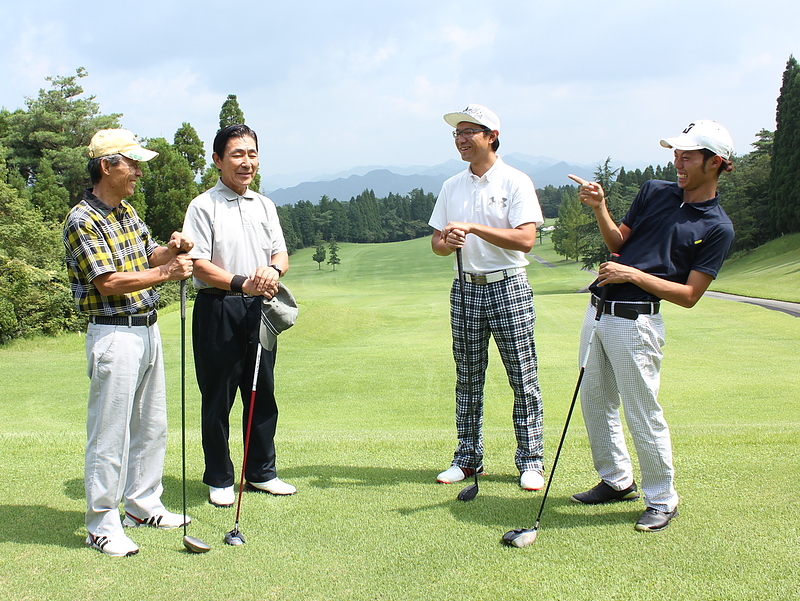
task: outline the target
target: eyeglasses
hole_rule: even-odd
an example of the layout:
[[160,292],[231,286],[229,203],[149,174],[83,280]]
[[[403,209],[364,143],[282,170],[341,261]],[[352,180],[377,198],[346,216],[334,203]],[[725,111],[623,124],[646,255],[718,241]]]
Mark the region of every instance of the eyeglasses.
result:
[[469,128],[459,130],[457,129],[452,132],[453,137],[456,138],[462,136],[469,139],[480,133],[489,133],[491,130],[484,128],[481,129]]

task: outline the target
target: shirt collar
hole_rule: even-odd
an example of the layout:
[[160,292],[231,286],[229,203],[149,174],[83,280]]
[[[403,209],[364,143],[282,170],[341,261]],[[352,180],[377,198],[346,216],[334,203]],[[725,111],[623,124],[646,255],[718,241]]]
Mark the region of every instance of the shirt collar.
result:
[[492,178],[499,165],[504,164],[502,158],[498,156],[495,162],[483,176],[479,177],[472,172],[469,166],[467,170],[470,178],[473,182],[477,183],[483,181],[490,181]]
[[228,201],[234,201],[241,197],[253,200],[256,196],[255,192],[251,191],[248,187],[242,196],[238,194],[223,183],[222,179],[219,177],[214,189],[224,198]]
[[683,203],[683,191],[676,184],[676,189],[675,189],[678,199],[682,206],[691,207],[702,212],[707,212],[717,207],[720,203],[719,194],[717,193],[714,198],[705,201],[694,203]]
[[[101,213],[106,218],[115,208],[108,205],[93,193],[93,189],[84,189],[83,200],[94,209]],[[119,207],[123,207],[124,199],[122,204],[120,203]]]

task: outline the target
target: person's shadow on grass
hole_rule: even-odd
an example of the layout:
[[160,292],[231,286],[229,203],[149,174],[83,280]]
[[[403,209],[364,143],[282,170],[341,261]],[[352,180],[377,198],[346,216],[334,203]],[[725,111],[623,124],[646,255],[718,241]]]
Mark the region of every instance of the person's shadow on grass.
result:
[[[41,505],[0,505],[0,542],[8,542],[56,546],[68,548],[78,548],[84,546],[85,535],[84,520],[84,513],[79,511],[60,510]],[[83,531],[84,535],[78,535]]]

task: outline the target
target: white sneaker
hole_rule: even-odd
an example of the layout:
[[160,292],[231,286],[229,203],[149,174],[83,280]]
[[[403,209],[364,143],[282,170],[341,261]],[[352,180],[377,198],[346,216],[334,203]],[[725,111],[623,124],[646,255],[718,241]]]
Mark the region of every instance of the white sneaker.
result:
[[536,491],[541,490],[544,486],[544,478],[542,474],[534,470],[529,470],[521,473],[520,478],[520,487],[525,490]]
[[209,502],[216,507],[230,507],[234,504],[235,500],[234,487],[232,486],[219,488],[217,487],[209,486]]
[[180,527],[191,522],[191,517],[173,513],[164,510],[163,514],[154,515],[147,518],[138,518],[127,512],[123,522],[123,527],[131,527],[150,526],[162,529],[172,529]]
[[465,478],[474,476],[476,472],[482,472],[482,467],[477,470],[473,468],[463,468],[459,466],[452,466],[437,476],[437,482],[447,484],[459,482],[465,479]]
[[137,554],[139,550],[138,546],[128,537],[123,534],[118,535],[112,540],[105,536],[96,536],[90,533],[85,541],[87,545],[110,556],[117,557],[131,556]]
[[274,495],[293,495],[298,491],[293,485],[283,482],[277,477],[265,482],[247,482],[247,488],[252,491],[267,492]]

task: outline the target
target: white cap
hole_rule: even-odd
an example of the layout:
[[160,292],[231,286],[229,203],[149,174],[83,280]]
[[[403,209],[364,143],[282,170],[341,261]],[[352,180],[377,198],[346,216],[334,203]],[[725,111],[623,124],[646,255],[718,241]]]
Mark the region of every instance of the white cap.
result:
[[462,122],[474,123],[488,128],[494,130],[500,131],[500,121],[496,114],[484,106],[477,104],[469,104],[463,111],[450,113],[444,115],[444,120],[451,126],[455,128]]
[[711,120],[698,120],[689,124],[678,137],[662,139],[659,144],[663,147],[681,150],[694,150],[707,149],[727,160],[731,158],[734,151],[732,139],[728,131],[719,124]]

